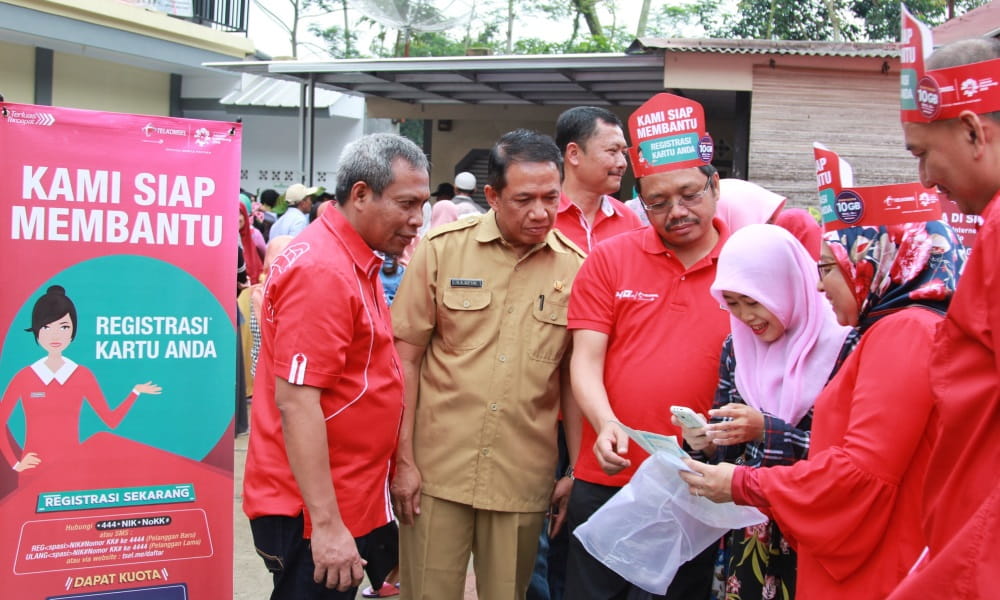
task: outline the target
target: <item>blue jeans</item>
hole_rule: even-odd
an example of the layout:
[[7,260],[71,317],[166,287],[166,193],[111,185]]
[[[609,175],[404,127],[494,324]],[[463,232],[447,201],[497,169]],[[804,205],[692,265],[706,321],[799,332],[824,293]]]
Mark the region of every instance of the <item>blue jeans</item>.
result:
[[[526,600],[563,600],[566,578],[566,566],[569,544],[568,519],[554,539],[548,536],[548,522],[547,518],[540,535],[535,567],[526,596]],[[569,459],[564,430],[560,422],[558,430],[558,443],[559,457],[555,476],[558,481],[569,467]]]

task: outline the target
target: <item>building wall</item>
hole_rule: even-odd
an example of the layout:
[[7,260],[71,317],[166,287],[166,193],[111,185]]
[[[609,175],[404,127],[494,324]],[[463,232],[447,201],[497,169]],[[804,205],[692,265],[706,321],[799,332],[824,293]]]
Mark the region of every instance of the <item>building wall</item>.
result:
[[812,143],[819,141],[853,165],[856,185],[873,185],[913,181],[917,179],[917,163],[905,149],[899,117],[899,72],[892,68],[889,73],[841,70],[757,67],[754,71],[754,86],[751,113],[749,179],[790,198],[791,204],[816,206],[818,201]]
[[[435,189],[439,182],[453,182],[455,173],[454,167],[471,149],[490,149],[502,134],[519,127],[533,129],[551,135],[554,131],[555,118],[551,120],[526,120],[513,122],[506,120],[452,120],[452,131],[438,131],[435,122],[431,152],[432,167],[431,172],[431,190]],[[482,191],[483,181],[478,181],[478,191]]]
[[6,101],[27,104],[34,103],[34,70],[35,60],[33,47],[0,42],[0,92]]
[[[241,187],[254,193],[269,187],[281,192],[290,185],[303,179],[300,174],[299,149],[299,121],[297,115],[279,116],[247,114],[243,116]],[[365,124],[363,120],[334,117],[316,118],[315,172],[311,184],[328,188],[332,192],[336,180],[335,173],[344,146],[364,134]],[[235,115],[221,111],[188,111],[185,116],[191,118],[230,121],[235,120]]]
[[53,104],[59,106],[117,112],[166,116],[169,112],[170,74],[104,61],[82,56],[58,53],[54,56],[53,71]]
[[[105,27],[111,32],[127,32],[177,44],[184,48],[195,48],[239,59],[251,54],[254,50],[253,43],[244,35],[225,32],[175,18],[161,12],[128,5],[114,0],[3,0],[2,4],[18,7],[59,18]],[[107,41],[103,39],[88,39],[86,44],[100,47]]]

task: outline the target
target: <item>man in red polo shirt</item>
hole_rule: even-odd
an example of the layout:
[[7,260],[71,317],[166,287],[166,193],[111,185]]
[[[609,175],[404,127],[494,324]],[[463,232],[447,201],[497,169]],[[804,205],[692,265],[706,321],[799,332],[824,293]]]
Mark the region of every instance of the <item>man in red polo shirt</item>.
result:
[[[924,532],[929,542],[925,555],[891,595],[892,600],[935,598],[987,599],[997,597],[996,582],[1000,574],[1000,556],[994,546],[1000,527],[1000,487],[995,469],[1000,459],[1000,357],[996,352],[1000,326],[1000,180],[1000,90],[992,86],[978,88],[977,82],[992,80],[1000,68],[1000,40],[980,38],[956,42],[938,49],[926,59],[926,74],[916,65],[920,90],[941,86],[937,106],[915,99],[916,112],[903,111],[903,129],[907,148],[919,161],[920,181],[954,200],[964,213],[981,215],[983,221],[952,302],[935,338],[930,375],[935,404],[930,425],[937,435],[925,478],[924,503]],[[903,30],[919,43],[920,25],[904,14]]]
[[555,142],[564,156],[564,173],[561,198],[555,226],[588,254],[595,244],[612,236],[643,226],[638,217],[621,202],[609,195],[618,191],[627,167],[626,152],[627,147],[621,122],[616,115],[603,108],[585,106],[572,108],[562,113],[556,123]]
[[[639,194],[652,225],[611,238],[594,247],[575,279],[567,326],[574,331],[571,376],[573,390],[586,420],[568,511],[568,524],[573,531],[629,481],[637,466],[647,455],[630,441],[618,422],[636,429],[681,436],[670,418],[669,405],[684,405],[704,414],[712,405],[722,344],[730,326],[726,312],[709,293],[719,252],[728,234],[724,224],[714,217],[719,187],[717,171],[711,166],[712,140],[705,132],[703,110],[696,102],[668,94],[657,94],[629,118],[632,164],[637,178]],[[623,598],[635,591],[627,581],[590,556],[575,537],[570,542],[566,598],[604,600]],[[680,568],[665,598],[691,600],[707,599],[710,592],[715,550],[714,545]]]
[[[557,119],[555,141],[563,157],[562,192],[554,226],[588,254],[595,244],[612,236],[644,226],[638,217],[620,201],[609,195],[618,191],[627,166],[626,143],[621,122],[615,114],[603,108],[584,106],[565,110]],[[547,529],[542,530],[535,573],[526,600],[562,600],[565,583],[565,569],[569,538],[567,528],[562,528],[556,536],[549,538]],[[559,462],[557,466],[557,479],[564,480],[569,464],[562,420],[566,415],[560,415],[559,436]],[[570,489],[561,483],[562,489]]]
[[354,599],[365,568],[373,581],[380,581],[397,564],[398,542],[387,488],[403,409],[402,369],[393,342],[391,323],[379,278],[382,260],[376,251],[395,256],[414,238],[422,220],[421,207],[430,194],[427,158],[415,144],[397,135],[377,134],[361,138],[345,148],[337,179],[337,207],[299,234],[269,270],[262,310],[260,359],[257,367],[251,429],[244,480],[244,511],[250,520],[255,546],[274,578],[273,600]]

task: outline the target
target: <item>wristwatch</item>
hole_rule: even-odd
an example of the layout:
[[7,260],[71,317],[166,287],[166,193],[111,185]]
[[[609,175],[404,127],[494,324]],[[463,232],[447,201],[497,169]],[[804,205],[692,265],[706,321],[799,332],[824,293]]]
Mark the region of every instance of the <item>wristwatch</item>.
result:
[[573,480],[575,480],[574,473],[574,466],[570,465],[566,470],[563,475],[564,478],[568,478],[572,481]]

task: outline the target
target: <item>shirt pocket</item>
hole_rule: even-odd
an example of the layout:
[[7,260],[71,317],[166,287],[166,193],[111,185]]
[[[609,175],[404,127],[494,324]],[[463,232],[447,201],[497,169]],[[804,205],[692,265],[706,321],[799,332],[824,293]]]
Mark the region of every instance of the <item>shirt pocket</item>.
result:
[[532,312],[532,316],[527,325],[528,352],[531,359],[546,362],[557,363],[561,360],[569,344],[569,338],[566,327],[567,323],[568,305],[552,301],[548,296],[544,301],[534,304]]
[[474,289],[446,289],[443,293],[442,301],[443,309],[440,313],[438,327],[442,340],[448,348],[456,350],[468,350],[477,348],[485,344],[495,332],[495,327],[491,327],[491,294],[490,290]]

